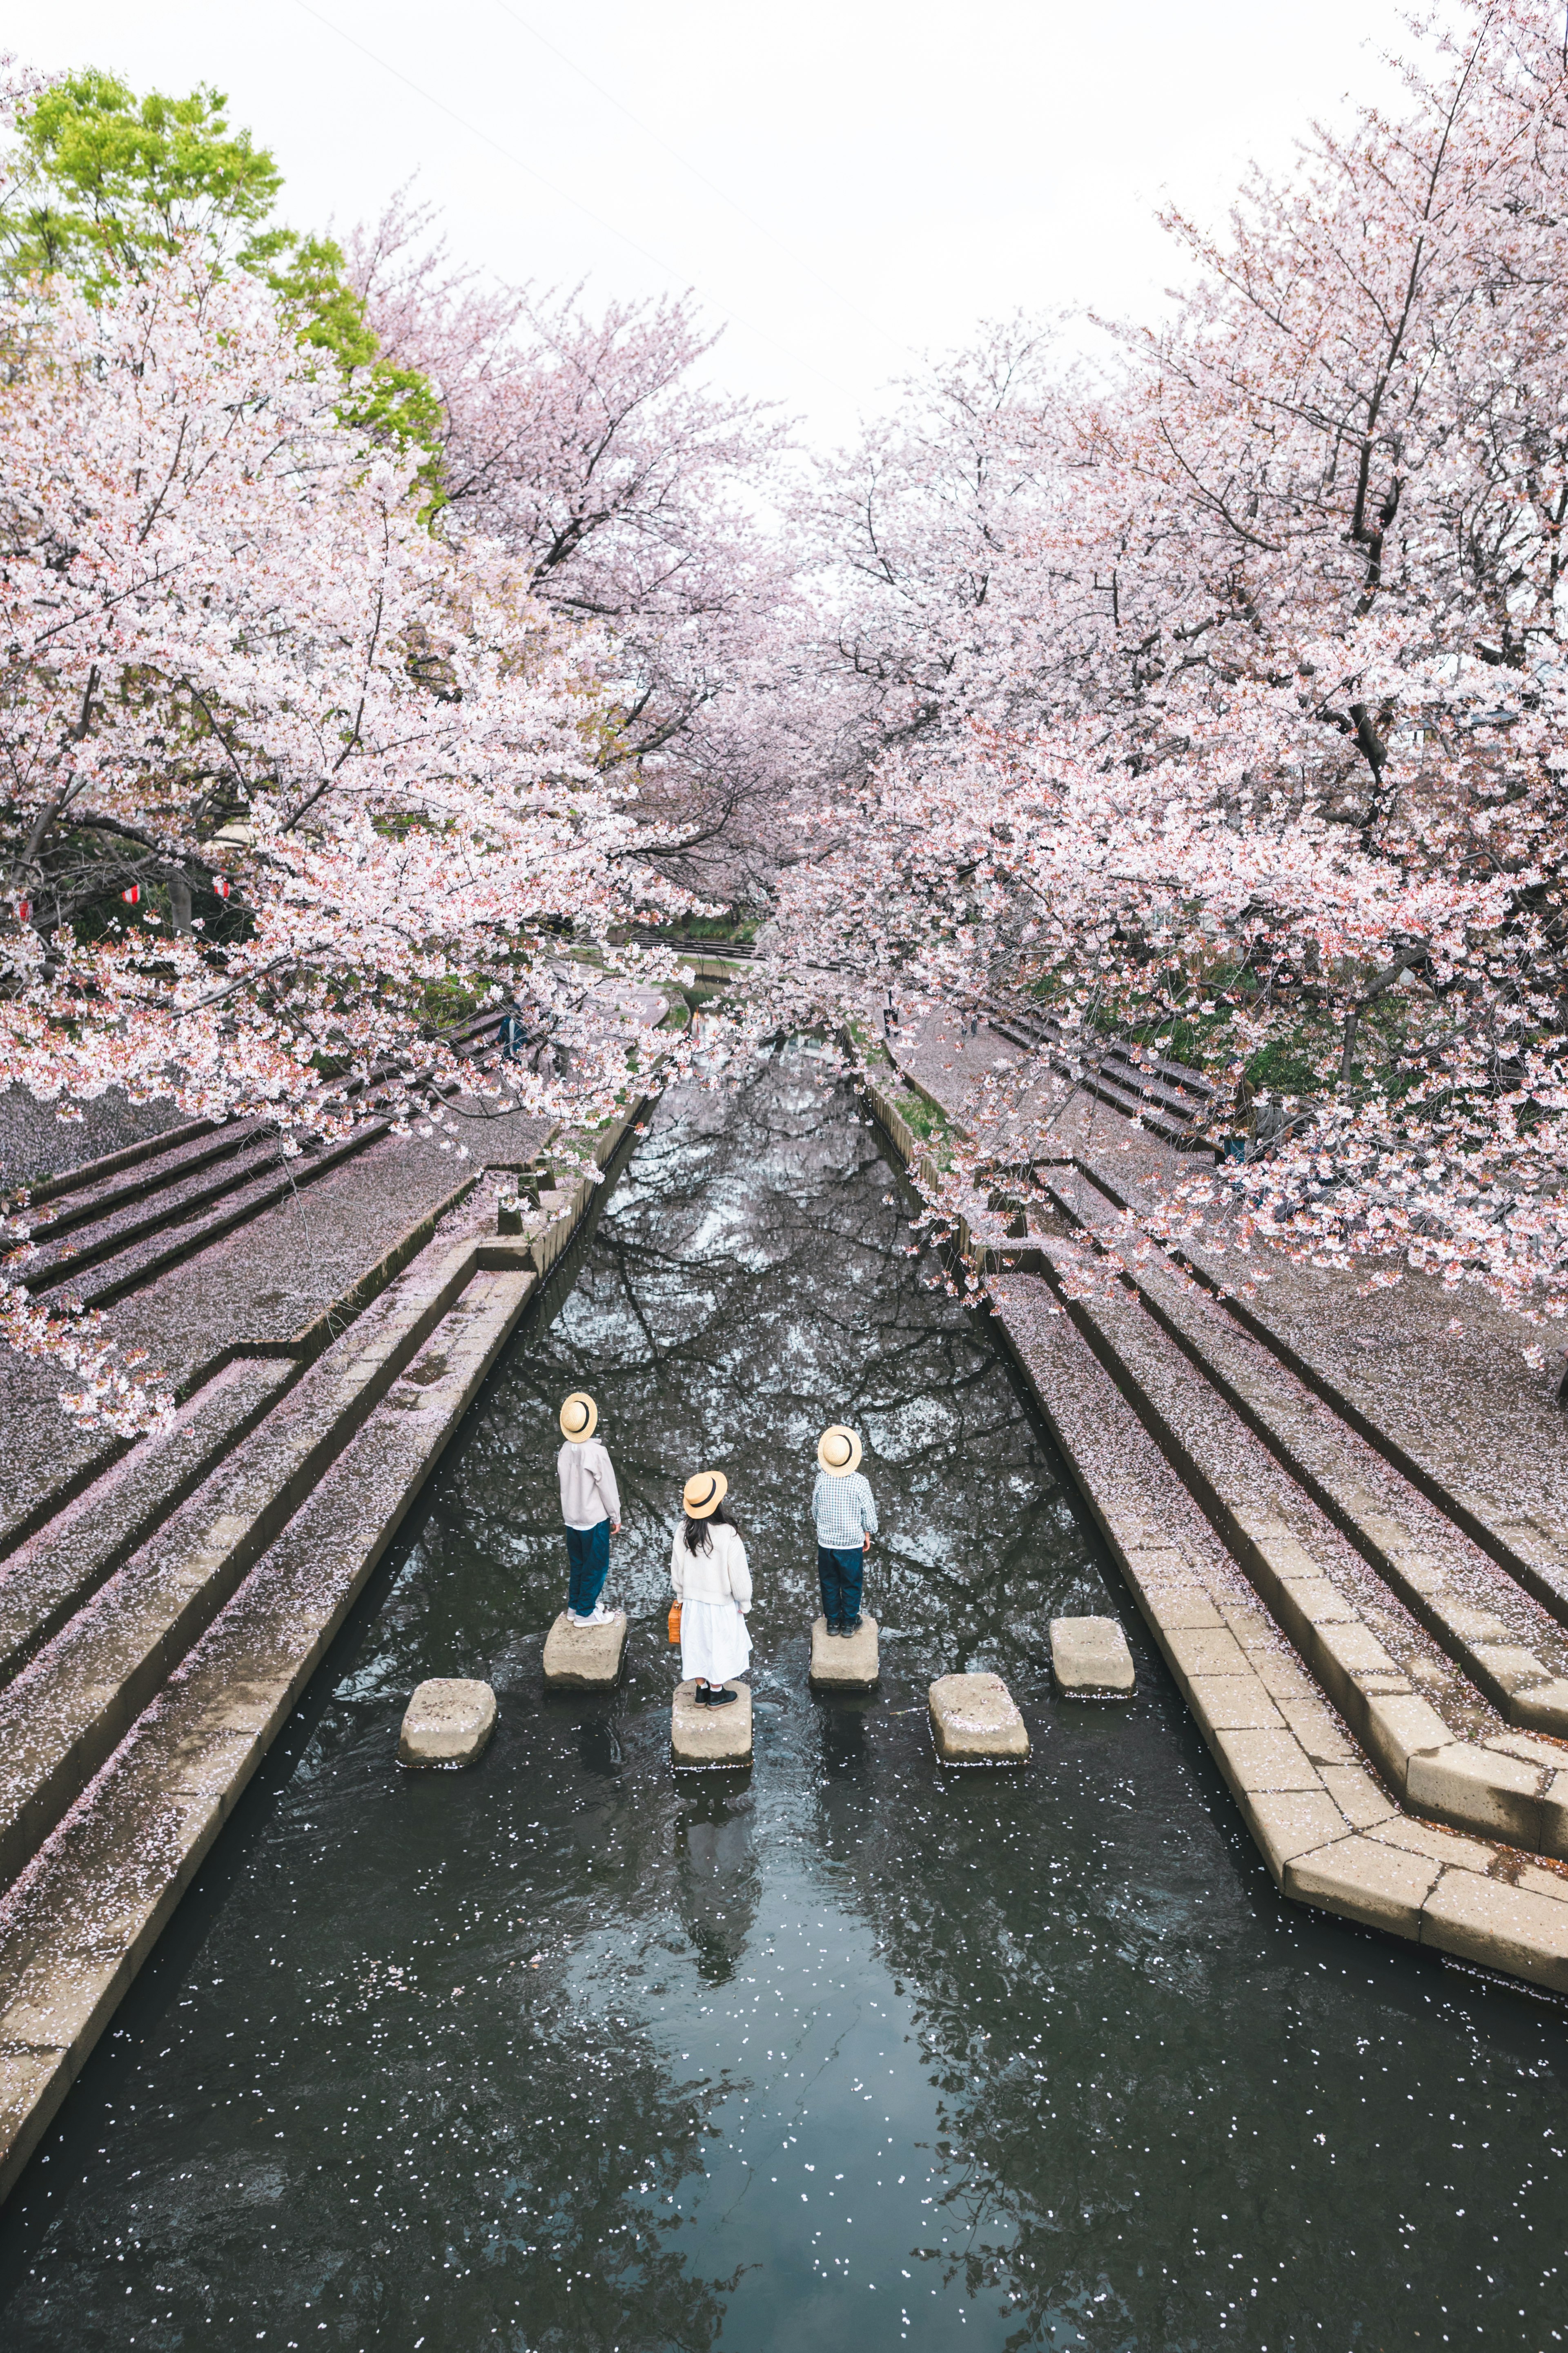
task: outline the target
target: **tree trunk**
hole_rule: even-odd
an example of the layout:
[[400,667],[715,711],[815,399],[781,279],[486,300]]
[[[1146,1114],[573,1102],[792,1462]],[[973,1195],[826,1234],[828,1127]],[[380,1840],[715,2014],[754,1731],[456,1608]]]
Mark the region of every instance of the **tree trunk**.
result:
[[1354,1051],[1359,1026],[1360,1008],[1348,1011],[1344,1017],[1342,1057],[1339,1077],[1341,1085],[1350,1085],[1352,1074]]

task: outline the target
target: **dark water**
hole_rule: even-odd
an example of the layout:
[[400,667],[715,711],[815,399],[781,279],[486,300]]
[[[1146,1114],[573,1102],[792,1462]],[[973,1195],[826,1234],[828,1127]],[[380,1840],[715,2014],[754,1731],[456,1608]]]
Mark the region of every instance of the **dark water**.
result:
[[[577,1287],[549,1330],[525,1333],[95,2059],[0,2224],[0,2341],[9,2353],[178,2346],[649,2353],[879,2353],[879,2348],[1545,2347],[1564,2341],[1564,2013],[1280,1904],[994,1348],[985,1324],[923,1286],[893,1182],[852,1102],[796,1059],[732,1095],[667,1106],[604,1219]],[[664,1580],[674,1497],[688,1471],[723,1463],[757,1570],[757,1763],[745,1780],[669,1773]],[[596,1393],[629,1508],[611,1590],[637,1613],[631,1679],[613,1700],[546,1700],[538,1653],[565,1577],[552,1487],[555,1404],[578,1385]],[[805,1691],[810,1442],[831,1418],[861,1427],[884,1521],[869,1598],[888,1629],[879,1695],[827,1706]],[[1023,1777],[941,1774],[924,1725],[924,1681],[968,1662],[999,1667],[1029,1716],[1037,1753]],[[489,1675],[501,1695],[498,1737],[472,1773],[404,1777],[392,1762],[398,1715],[414,1682],[443,1672]],[[1142,1678],[1130,1711],[1056,1704],[1041,1662],[1050,1614],[1111,1606],[1130,1626]]]

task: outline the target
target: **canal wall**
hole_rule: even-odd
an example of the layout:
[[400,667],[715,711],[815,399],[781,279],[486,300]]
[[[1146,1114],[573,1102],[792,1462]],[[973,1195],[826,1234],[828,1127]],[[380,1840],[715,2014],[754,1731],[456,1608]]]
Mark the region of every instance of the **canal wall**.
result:
[[[1282,1400],[1283,1363],[1252,1364],[1225,1378],[1218,1353],[1231,1334],[1223,1308],[1173,1267],[1166,1276],[1109,1271],[1110,1220],[1097,1243],[1082,1186],[1096,1171],[1058,1156],[1036,1174],[1086,1239],[1039,1236],[1019,1272],[986,1240],[960,1236],[1000,1336],[1064,1458],[1277,1886],[1285,1896],[1463,1960],[1568,1993],[1568,1704],[1563,1609],[1555,1616],[1468,1543],[1463,1527],[1422,1515],[1423,1498],[1312,1390]],[[867,1106],[907,1165],[931,1177],[922,1146],[896,1106],[893,1072],[868,1076]],[[1190,1328],[1201,1311],[1215,1330]]]
[[[263,1222],[183,1265],[194,1295],[189,1361],[205,1374],[167,1436],[68,1475],[47,1512],[13,1528],[0,1581],[0,2190],[7,2193],[504,1348],[586,1234],[636,1137],[640,1103],[595,1140],[605,1181],[545,1196],[536,1235],[498,1236],[490,1187],[429,1157],[415,1164],[424,1206],[384,1184],[344,1198],[384,1204],[356,1231],[353,1281],[331,1253],[286,1294],[291,1347],[257,1339],[256,1300],[234,1297],[237,1247],[255,1250]],[[1444,1530],[1349,1447],[1356,1432],[1303,1422],[1301,1399],[1263,1388],[1258,1369],[1222,1366],[1215,1332],[1191,1327],[1193,1284],[1162,1299],[1158,1275],[1095,1280],[1107,1240],[1079,1179],[1115,1206],[1101,1164],[1058,1151],[1037,1175],[1055,1185],[1059,1228],[1020,1252],[960,1229],[999,1334],[1074,1477],[1278,1887],[1289,1898],[1563,1992],[1568,1986],[1568,1743],[1529,1727],[1568,1678],[1560,1616],[1531,1594],[1525,1622],[1503,1563],[1444,1551]],[[902,1161],[936,1187],[941,1169],[901,1110],[890,1075],[868,1079],[866,1103]],[[1300,1507],[1299,1486],[1334,1502],[1388,1608]],[[1471,1581],[1468,1620],[1439,1574],[1447,1561]],[[538,1145],[521,1131],[491,1162],[514,1166]],[[1395,1569],[1422,1615],[1392,1592]]]
[[0,2199],[7,2194],[500,1356],[531,1307],[560,1286],[632,1149],[647,1104],[640,1101],[596,1136],[592,1157],[605,1175],[543,1196],[534,1234],[498,1236],[492,1189],[468,1173],[403,1234],[310,1329],[308,1354],[227,1358],[165,1437],[111,1458],[13,1547],[0,1575]]

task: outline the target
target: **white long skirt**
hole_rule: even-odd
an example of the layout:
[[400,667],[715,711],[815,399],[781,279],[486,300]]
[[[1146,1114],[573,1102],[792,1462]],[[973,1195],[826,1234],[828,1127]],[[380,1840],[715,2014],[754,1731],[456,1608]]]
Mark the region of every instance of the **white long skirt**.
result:
[[698,1678],[715,1683],[730,1681],[743,1672],[749,1662],[752,1645],[745,1620],[737,1604],[731,1599],[713,1600],[686,1599],[683,1602],[680,1625],[681,1668],[683,1679]]

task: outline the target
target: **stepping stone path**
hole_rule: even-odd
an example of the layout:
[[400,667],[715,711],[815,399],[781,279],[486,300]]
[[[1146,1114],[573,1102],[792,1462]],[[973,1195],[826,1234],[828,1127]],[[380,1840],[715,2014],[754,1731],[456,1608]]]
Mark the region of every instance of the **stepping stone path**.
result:
[[929,1705],[937,1754],[943,1761],[957,1764],[1022,1764],[1029,1755],[1029,1739],[1025,1723],[1003,1680],[992,1672],[945,1675],[929,1685]]
[[399,1735],[398,1759],[405,1766],[416,1767],[466,1765],[474,1762],[487,1746],[494,1728],[498,1710],[494,1692],[486,1682],[468,1679],[430,1679],[416,1686],[405,1712]]
[[874,1688],[879,1680],[878,1621],[863,1613],[858,1631],[847,1637],[829,1636],[825,1618],[817,1617],[812,1627],[810,1683],[816,1690],[865,1691]]
[[1110,1617],[1087,1616],[1052,1620],[1050,1629],[1053,1673],[1059,1692],[1069,1696],[1128,1697],[1135,1685],[1134,1663],[1120,1620]]
[[736,1767],[750,1764],[752,1754],[752,1715],[751,1690],[745,1683],[732,1683],[725,1686],[738,1694],[736,1702],[715,1708],[697,1704],[695,1681],[686,1681],[677,1688],[672,1707],[671,1732],[672,1760],[677,1767]]
[[616,1612],[612,1624],[584,1627],[575,1624],[567,1611],[557,1616],[546,1639],[543,1655],[544,1680],[548,1687],[581,1690],[610,1690],[618,1681],[623,1667],[628,1628],[626,1612]]

